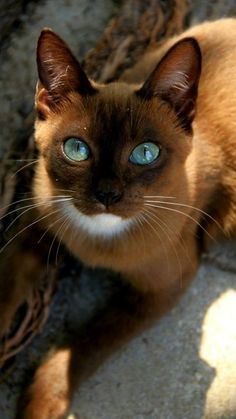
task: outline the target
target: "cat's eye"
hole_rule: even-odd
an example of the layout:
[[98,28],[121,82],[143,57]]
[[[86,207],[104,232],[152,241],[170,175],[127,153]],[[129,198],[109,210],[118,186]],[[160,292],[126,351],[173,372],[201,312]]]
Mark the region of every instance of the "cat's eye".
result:
[[63,149],[65,154],[70,160],[77,161],[82,161],[87,160],[90,154],[90,150],[87,144],[83,141],[77,138],[69,138],[64,142]]
[[153,162],[159,157],[160,153],[160,147],[154,143],[150,142],[145,142],[135,147],[130,156],[129,159],[132,163],[139,165],[147,165]]

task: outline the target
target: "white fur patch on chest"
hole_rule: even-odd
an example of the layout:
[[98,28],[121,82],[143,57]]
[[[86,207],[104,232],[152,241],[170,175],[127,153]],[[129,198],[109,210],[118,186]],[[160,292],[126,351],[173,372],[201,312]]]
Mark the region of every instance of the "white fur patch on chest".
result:
[[96,236],[100,236],[110,238],[119,235],[128,230],[128,229],[133,222],[133,220],[131,219],[126,220],[119,216],[111,214],[101,214],[90,216],[85,215],[78,210],[72,205],[68,203],[63,204],[63,211],[70,219],[75,228],[81,229],[90,235]]

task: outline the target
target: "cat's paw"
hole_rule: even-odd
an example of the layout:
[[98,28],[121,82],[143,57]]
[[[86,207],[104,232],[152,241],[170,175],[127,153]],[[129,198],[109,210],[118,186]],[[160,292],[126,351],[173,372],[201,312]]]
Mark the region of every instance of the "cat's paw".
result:
[[52,398],[45,400],[37,398],[37,400],[31,401],[28,405],[23,408],[19,408],[16,419],[65,419],[68,411],[68,401],[66,400],[50,397]]
[[64,419],[70,405],[71,394],[69,374],[70,354],[70,350],[64,350],[56,353],[46,362],[37,369],[33,382],[29,387],[23,397],[19,400],[18,411],[15,419]]

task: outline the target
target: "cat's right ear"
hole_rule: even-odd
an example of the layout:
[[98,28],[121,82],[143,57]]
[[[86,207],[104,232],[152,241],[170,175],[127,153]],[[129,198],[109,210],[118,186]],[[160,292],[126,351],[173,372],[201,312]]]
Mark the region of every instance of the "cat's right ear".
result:
[[39,81],[36,94],[36,107],[40,113],[46,117],[46,115],[50,110],[54,110],[67,98],[70,92],[76,92],[83,96],[93,95],[96,91],[90,82],[82,68],[64,41],[50,29],[43,29],[39,38],[37,48],[37,62]]
[[195,115],[195,111],[199,80],[201,71],[201,52],[197,41],[193,38],[184,38],[175,44],[165,55],[153,71],[142,87],[137,93],[139,97],[147,100],[153,97],[159,97],[168,103],[176,113],[182,127],[191,132],[191,124]]

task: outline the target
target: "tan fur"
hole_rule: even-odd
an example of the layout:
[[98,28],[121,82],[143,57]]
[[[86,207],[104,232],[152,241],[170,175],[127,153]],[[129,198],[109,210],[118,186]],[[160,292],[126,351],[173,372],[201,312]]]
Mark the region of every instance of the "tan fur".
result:
[[[174,43],[185,37],[195,37],[199,43],[203,58],[203,62],[197,101],[197,110],[193,123],[193,136],[184,133],[176,121],[176,117],[162,101],[155,99],[140,111],[143,117],[147,114],[165,139],[165,143],[175,154],[170,164],[151,185],[141,184],[138,189],[130,187],[128,198],[125,194],[123,203],[112,207],[111,212],[124,218],[137,215],[143,208],[143,195],[155,195],[176,196],[176,202],[183,203],[185,216],[177,212],[159,210],[155,211],[162,223],[158,228],[157,223],[143,220],[142,225],[134,224],[128,233],[109,240],[91,237],[78,228],[76,232],[72,223],[66,231],[58,233],[59,237],[75,255],[88,265],[108,268],[119,272],[128,284],[123,294],[116,297],[107,308],[67,350],[58,362],[58,353],[43,365],[36,375],[35,382],[29,391],[24,418],[37,419],[60,419],[66,411],[73,386],[90,374],[103,359],[172,306],[187,287],[197,268],[203,244],[198,241],[198,223],[204,223],[203,242],[208,243],[213,238],[235,234],[236,228],[236,118],[236,19],[227,19],[200,25],[169,41],[160,49],[149,54],[133,69],[126,72],[123,81],[106,86],[92,85],[100,89],[105,103],[109,103],[110,97],[116,97],[117,109],[129,94],[142,84],[160,59]],[[47,110],[47,120],[36,122],[36,141],[41,154],[34,182],[34,195],[36,201],[51,195],[59,195],[64,183],[57,185],[51,171],[51,159],[56,165],[61,153],[59,139],[68,136],[84,137],[90,128],[94,111],[93,98],[84,104],[78,93],[71,93],[59,112],[50,112],[41,89],[37,98],[37,106]],[[67,177],[86,177],[85,165],[90,163],[84,163],[79,172],[75,172],[71,163],[71,169],[63,169]],[[91,209],[85,202],[83,211],[87,214],[97,214],[102,210],[97,203]],[[58,206],[41,207],[40,214],[45,215]],[[50,143],[58,141],[59,146],[55,146],[54,155],[50,157]],[[45,219],[46,228],[56,220],[56,215]],[[86,192],[80,184],[78,196],[86,198]],[[124,145],[127,155],[132,146],[128,140]],[[138,102],[133,102],[134,110],[138,110]],[[58,228],[51,226],[52,231],[57,234]],[[204,218],[202,211],[207,211],[209,215]],[[60,381],[59,389],[54,390]],[[96,158],[96,146],[93,150]],[[121,167],[126,164],[121,160]],[[180,212],[183,208],[176,206]],[[179,83],[179,88],[185,87]]]
[[[180,36],[172,38],[159,50],[150,53],[131,70],[126,71],[121,80],[139,82],[146,77],[169,48],[177,41],[187,36],[192,36],[197,39],[200,45],[203,57],[203,67],[200,82],[197,103],[197,115],[193,124],[194,134],[193,141],[193,161],[198,164],[198,171],[197,187],[204,190],[215,186],[216,179],[223,187],[224,193],[223,197],[230,196],[227,214],[223,213],[221,219],[226,233],[235,232],[235,213],[236,207],[235,196],[233,192],[235,179],[235,159],[236,155],[235,142],[235,132],[236,126],[235,117],[236,95],[235,86],[236,82],[234,53],[236,46],[236,19],[223,19],[215,22],[208,22],[189,29]],[[204,182],[207,177],[208,181]]]

